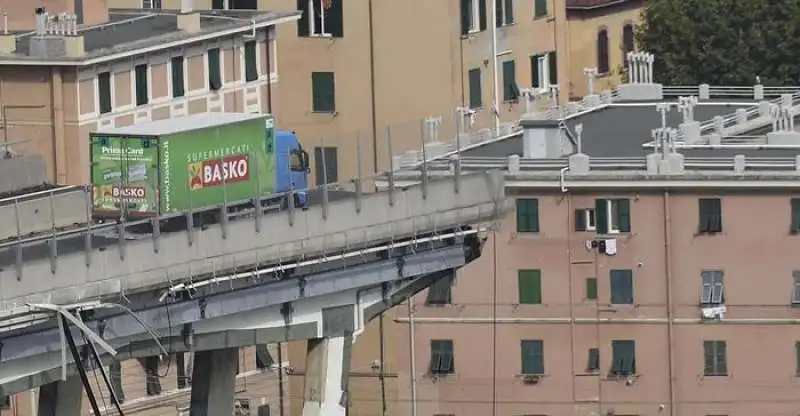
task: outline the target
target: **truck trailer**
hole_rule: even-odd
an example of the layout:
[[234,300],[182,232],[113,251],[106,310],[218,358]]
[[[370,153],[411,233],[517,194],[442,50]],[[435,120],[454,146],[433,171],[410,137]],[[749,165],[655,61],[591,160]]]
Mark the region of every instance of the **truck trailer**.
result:
[[[90,150],[93,214],[96,220],[136,219],[198,210],[228,204],[230,211],[252,206],[253,198],[266,196],[262,204],[292,203],[303,209],[308,203],[307,192],[308,156],[294,133],[274,129],[274,120],[271,115],[212,112],[100,130],[90,134]],[[285,192],[296,190],[293,201],[287,201]]]

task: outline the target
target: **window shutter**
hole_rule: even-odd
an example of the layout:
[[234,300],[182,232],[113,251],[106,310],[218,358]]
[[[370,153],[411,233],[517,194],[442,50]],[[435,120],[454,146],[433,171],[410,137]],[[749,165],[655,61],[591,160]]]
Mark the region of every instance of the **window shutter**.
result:
[[470,108],[474,109],[482,107],[481,75],[481,70],[478,68],[474,69],[471,69],[468,74],[469,84],[469,102]]
[[344,24],[343,15],[343,6],[342,4],[343,0],[330,0],[330,7],[325,9],[325,25],[326,31],[334,37],[343,38],[343,22]]
[[628,199],[619,199],[615,202],[617,203],[618,223],[618,227],[620,232],[630,232],[630,203]]
[[460,0],[461,12],[461,35],[468,35],[471,24],[471,12],[470,8],[471,4],[470,0]]
[[173,57],[171,61],[172,87],[173,98],[182,97],[185,95],[184,84],[184,57],[181,56],[177,57]]
[[503,10],[503,6],[502,2],[505,0],[495,0],[495,15],[496,19],[495,23],[497,27],[499,27],[503,25],[503,17],[504,19]]
[[486,30],[487,26],[487,15],[486,11],[487,9],[486,4],[486,0],[479,0],[479,28],[481,31]]
[[[508,24],[513,23],[514,19],[514,10],[513,8],[514,0],[503,0],[505,3],[505,20],[506,24]],[[499,3],[500,0],[498,0]]]
[[297,0],[297,10],[301,11],[302,13],[299,20],[297,22],[297,33],[298,37],[305,37],[309,36],[309,19],[308,0]]
[[249,41],[244,44],[245,73],[245,81],[249,82],[257,80],[259,76],[258,72],[257,53],[257,45],[255,41]]
[[575,219],[575,231],[586,231],[587,224],[586,223],[586,211],[582,209],[579,209],[574,211]]
[[791,231],[795,233],[800,232],[800,198],[792,198],[791,201]]
[[208,56],[209,78],[208,80],[209,84],[209,88],[212,90],[219,90],[222,85],[221,79],[220,62],[220,50],[217,48],[208,50]]
[[600,234],[608,234],[608,207],[606,199],[597,199],[595,202],[595,217],[597,233]]
[[549,82],[552,86],[558,84],[557,60],[557,56],[555,51],[548,53],[549,77]]
[[540,76],[540,72],[538,62],[540,55],[534,55],[530,57],[531,67],[531,84],[533,88],[541,88],[539,80]]

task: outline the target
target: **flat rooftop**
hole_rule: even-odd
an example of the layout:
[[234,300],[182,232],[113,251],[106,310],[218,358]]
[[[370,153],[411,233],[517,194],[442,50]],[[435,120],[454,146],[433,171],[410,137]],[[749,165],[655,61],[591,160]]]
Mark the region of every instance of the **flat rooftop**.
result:
[[[662,116],[656,107],[662,103],[670,103],[671,107],[666,116],[666,126],[677,129],[683,121],[683,116],[677,106],[678,94],[684,93],[689,96],[693,93],[680,86],[674,90],[664,86],[664,97],[660,100],[630,101],[615,99],[597,106],[582,108],[574,114],[542,120],[543,124],[563,121],[573,134],[577,125],[582,125],[581,143],[582,152],[592,157],[606,158],[643,157],[653,152],[653,148],[643,146],[653,141],[652,131],[662,126]],[[764,100],[758,100],[745,96],[712,97],[698,101],[694,109],[694,120],[704,126],[703,136],[710,134],[715,117],[722,117],[729,127],[735,125],[736,111],[747,112],[749,119],[757,127],[750,129],[738,129],[737,134],[723,137],[722,146],[704,149],[677,148],[686,158],[731,158],[737,155],[760,158],[793,157],[800,154],[800,141],[796,148],[771,149],[747,149],[724,145],[734,140],[739,144],[751,142],[755,144],[762,143],[766,133],[772,131],[772,123],[768,120],[756,121],[761,101],[776,103],[781,100],[781,95],[794,94],[795,105],[800,104],[800,88],[775,88],[771,94],[765,94]],[[464,158],[506,158],[511,155],[524,155],[522,131],[507,137],[488,141],[471,146],[461,154]],[[529,123],[536,124],[536,120]]]
[[197,11],[201,14],[200,31],[189,33],[178,29],[177,20],[178,10],[109,9],[109,22],[103,24],[79,28],[78,33],[84,37],[85,55],[78,57],[61,57],[45,58],[29,55],[30,39],[36,32],[17,33],[16,53],[0,55],[0,63],[11,61],[69,61],[77,63],[88,60],[182,41],[191,42],[195,39],[206,37],[215,33],[245,32],[252,30],[254,23],[257,28],[298,19],[301,13],[295,10],[280,11],[248,10],[210,10]]
[[103,135],[159,136],[215,127],[239,122],[262,119],[263,120],[267,119],[267,115],[260,114],[240,113],[208,112],[136,124],[120,127],[110,128],[94,132],[94,134]]

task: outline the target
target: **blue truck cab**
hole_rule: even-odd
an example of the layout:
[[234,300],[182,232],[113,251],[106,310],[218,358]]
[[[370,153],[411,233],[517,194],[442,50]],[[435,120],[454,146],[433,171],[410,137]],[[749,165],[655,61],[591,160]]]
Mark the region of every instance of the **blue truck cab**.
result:
[[275,144],[276,166],[276,192],[281,193],[288,192],[295,189],[294,205],[299,208],[306,208],[308,205],[308,189],[309,155],[302,147],[295,133],[291,131],[279,129],[274,129]]

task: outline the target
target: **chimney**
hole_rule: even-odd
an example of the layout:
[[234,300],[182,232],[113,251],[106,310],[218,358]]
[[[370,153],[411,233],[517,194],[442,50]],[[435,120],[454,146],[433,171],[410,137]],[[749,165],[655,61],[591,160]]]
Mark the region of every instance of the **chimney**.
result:
[[3,14],[2,28],[2,32],[0,34],[0,54],[10,54],[15,52],[16,48],[16,36],[8,33],[8,15],[5,11]]
[[43,7],[35,9],[35,16],[36,28],[35,35],[30,37],[28,55],[43,58],[78,57],[85,53],[83,37],[77,34],[77,14],[71,13],[49,14]]
[[190,32],[199,32],[201,28],[200,19],[200,14],[194,10],[193,0],[181,0],[181,8],[180,12],[177,16],[177,25],[179,30]]

